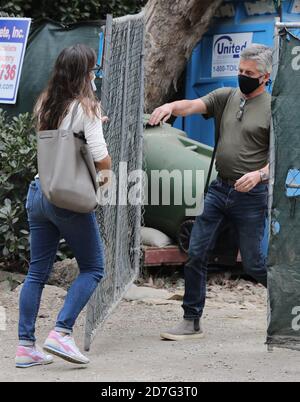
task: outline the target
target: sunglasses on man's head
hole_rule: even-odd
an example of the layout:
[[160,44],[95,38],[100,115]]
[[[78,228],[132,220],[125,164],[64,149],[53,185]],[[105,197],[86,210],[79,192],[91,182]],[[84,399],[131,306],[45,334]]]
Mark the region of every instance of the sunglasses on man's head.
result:
[[243,117],[246,101],[246,99],[242,98],[241,97],[240,102],[239,111],[238,111],[236,116],[237,120],[241,121]]

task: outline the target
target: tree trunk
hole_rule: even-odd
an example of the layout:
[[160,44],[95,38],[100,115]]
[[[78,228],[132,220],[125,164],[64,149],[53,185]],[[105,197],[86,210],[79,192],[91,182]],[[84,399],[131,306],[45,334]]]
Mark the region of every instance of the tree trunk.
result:
[[145,84],[145,100],[146,112],[151,113],[155,108],[168,101],[173,97],[177,91],[177,83],[185,68],[187,62],[190,57],[195,46],[199,41],[207,30],[212,19],[222,0],[149,0],[145,7],[146,25]]

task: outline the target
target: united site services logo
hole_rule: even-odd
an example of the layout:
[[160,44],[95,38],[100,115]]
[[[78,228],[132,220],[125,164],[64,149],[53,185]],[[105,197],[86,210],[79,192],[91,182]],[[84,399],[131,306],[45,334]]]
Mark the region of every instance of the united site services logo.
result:
[[248,41],[246,40],[241,43],[236,43],[232,37],[228,35],[224,35],[219,38],[216,41],[214,45],[214,52],[216,56],[221,57],[228,56],[235,59],[239,59],[240,57],[241,52],[246,49],[249,45]]

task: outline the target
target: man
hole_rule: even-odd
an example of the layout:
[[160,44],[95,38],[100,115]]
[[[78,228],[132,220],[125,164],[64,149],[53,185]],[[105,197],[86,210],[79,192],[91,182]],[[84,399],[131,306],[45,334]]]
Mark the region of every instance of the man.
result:
[[156,109],[151,116],[150,124],[155,125],[162,121],[167,121],[172,115],[183,116],[200,113],[206,118],[215,118],[216,136],[219,140],[217,147],[216,159],[217,179],[211,183],[205,200],[203,213],[196,219],[191,236],[188,261],[185,267],[185,293],[183,302],[184,318],[179,324],[161,334],[162,339],[177,340],[203,338],[201,319],[205,305],[208,253],[214,246],[224,219],[230,220],[236,228],[245,272],[267,287],[266,259],[261,246],[261,242],[264,234],[267,209],[269,167],[268,162],[270,126],[271,116],[271,97],[266,90],[272,67],[272,52],[270,48],[254,43],[242,53],[239,68],[239,88],[221,88],[214,91],[200,99],[179,101],[164,105]]

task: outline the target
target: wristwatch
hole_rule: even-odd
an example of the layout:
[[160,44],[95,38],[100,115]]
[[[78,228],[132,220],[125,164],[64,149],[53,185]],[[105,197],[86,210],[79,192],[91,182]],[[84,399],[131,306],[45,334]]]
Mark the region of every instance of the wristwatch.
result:
[[259,170],[261,181],[261,182],[265,182],[269,180],[269,175],[264,172],[263,170]]

